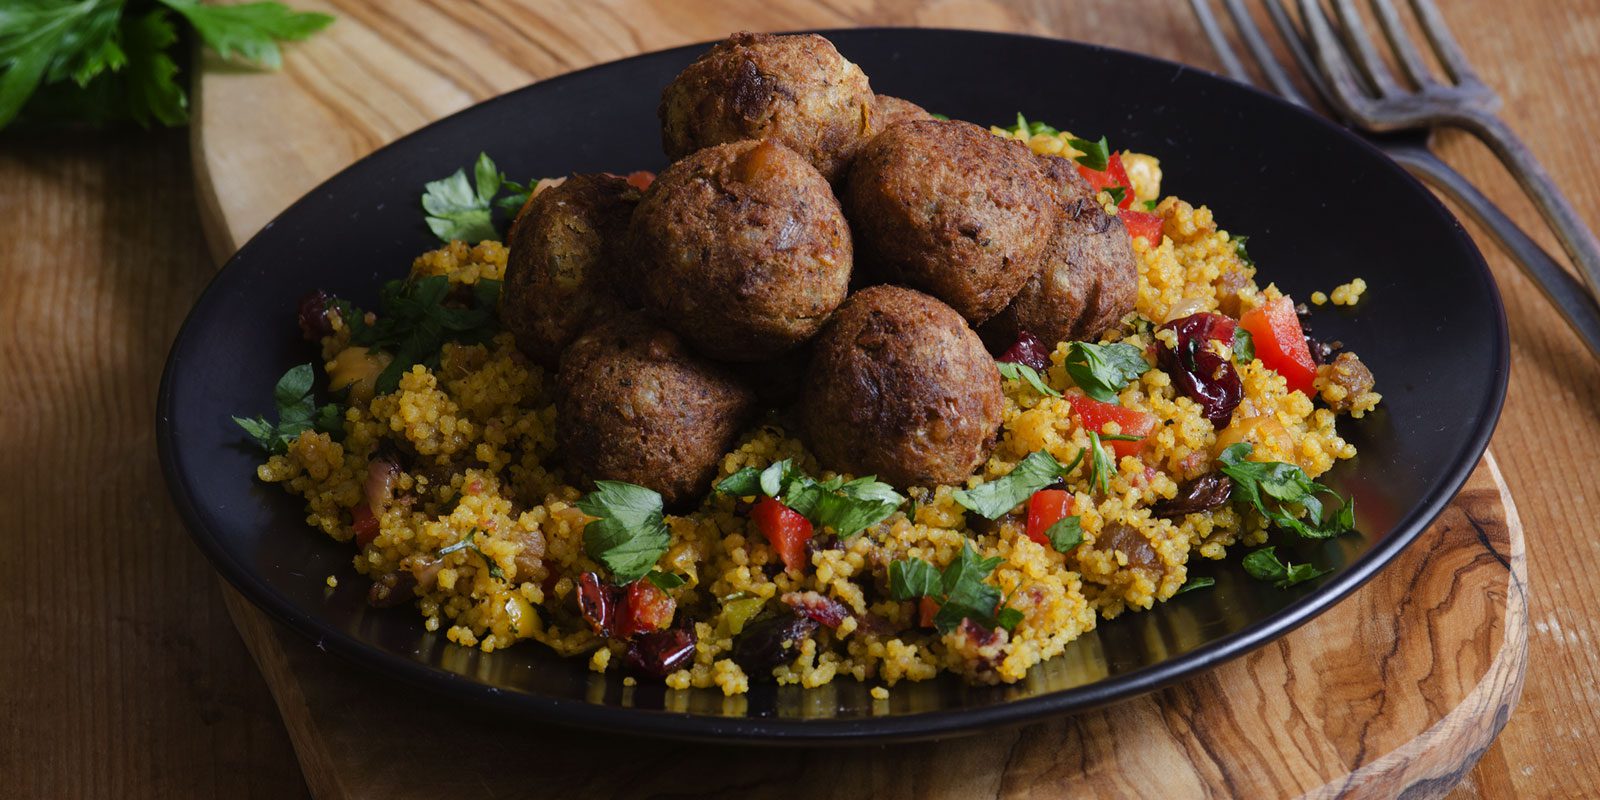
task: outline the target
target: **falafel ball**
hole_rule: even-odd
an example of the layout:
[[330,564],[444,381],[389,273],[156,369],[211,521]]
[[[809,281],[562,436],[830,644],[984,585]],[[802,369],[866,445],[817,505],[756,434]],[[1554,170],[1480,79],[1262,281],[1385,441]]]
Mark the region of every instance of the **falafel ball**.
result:
[[671,165],[659,175],[638,206],[630,228],[646,306],[706,356],[727,361],[757,361],[783,354],[816,334],[847,293],[854,256],[849,227],[828,183],[807,161],[777,141],[746,141],[709,147]]
[[619,177],[597,174],[577,174],[533,197],[512,227],[500,306],[501,319],[513,334],[520,350],[537,363],[554,368],[563,350],[597,314],[616,309],[614,274],[629,220],[640,193]]
[[1002,422],[1003,395],[995,363],[964,319],[951,308],[926,294],[897,286],[874,286],[857,292],[847,300],[815,342],[801,409],[806,440],[825,468],[861,475],[873,474],[899,487],[962,483],[988,457]]
[[684,70],[665,88],[658,111],[663,127],[663,145],[668,157],[675,160],[707,146],[748,139],[776,139],[806,158],[830,181],[839,177],[869,134],[874,96],[865,73],[840,55],[829,40],[815,34],[777,35],[740,32],[713,47]]
[[877,93],[875,97],[873,120],[873,131],[880,132],[899,121],[935,119],[932,115],[919,105],[904,99]]
[[881,278],[925,291],[944,301],[976,326],[1004,308],[1035,271],[1048,238],[1055,212],[1052,188],[1037,157],[1021,143],[1003,139],[967,122],[929,120],[898,122],[873,139],[856,157],[848,177],[843,203],[856,233],[860,264]]
[[570,464],[590,480],[617,480],[644,486],[661,494],[667,507],[692,506],[706,495],[723,455],[731,449],[754,404],[750,391],[720,367],[690,354],[674,334],[649,322],[640,312],[623,312],[595,325],[576,338],[563,354],[557,378],[557,439]]
[[981,333],[990,346],[1000,350],[1014,342],[1022,332],[1030,332],[1051,346],[1062,341],[1095,340],[1134,309],[1139,276],[1130,238],[1123,221],[1106,213],[1095,197],[1095,193],[1070,160],[1053,156],[1040,156],[1056,189],[1060,205],[1053,233],[1036,272],[1007,307],[982,327]]

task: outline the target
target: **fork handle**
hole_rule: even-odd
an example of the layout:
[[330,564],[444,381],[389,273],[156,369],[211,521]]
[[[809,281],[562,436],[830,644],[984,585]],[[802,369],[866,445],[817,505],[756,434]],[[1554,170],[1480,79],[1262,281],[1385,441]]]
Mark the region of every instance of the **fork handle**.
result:
[[1582,283],[1563,267],[1466,178],[1423,146],[1397,142],[1384,144],[1383,149],[1396,161],[1443,192],[1485,229],[1535,283],[1566,320],[1594,356],[1600,359],[1600,307]]
[[1473,110],[1460,116],[1456,124],[1484,141],[1513,175],[1541,212],[1593,293],[1600,297],[1600,243],[1579,216],[1565,195],[1525,144],[1508,125],[1487,111]]

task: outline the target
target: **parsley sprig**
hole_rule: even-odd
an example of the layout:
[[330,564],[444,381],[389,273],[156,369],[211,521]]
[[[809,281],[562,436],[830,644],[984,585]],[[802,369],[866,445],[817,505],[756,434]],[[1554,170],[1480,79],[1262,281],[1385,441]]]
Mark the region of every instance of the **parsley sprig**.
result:
[[420,201],[427,215],[425,220],[430,230],[442,241],[460,240],[473,245],[487,239],[500,239],[500,233],[494,223],[493,214],[496,207],[512,216],[526,202],[538,181],[520,184],[508,179],[486,153],[480,153],[473,167],[473,180],[469,182],[464,169],[459,169],[448,177],[428,182]]
[[279,42],[304,39],[330,24],[334,18],[325,14],[296,12],[278,2],[254,2],[232,5],[209,5],[193,0],[9,0],[0,7],[0,128],[7,126],[25,110],[41,121],[67,121],[97,125],[128,119],[140,124],[180,125],[188,120],[187,96],[177,79],[178,67],[169,52],[179,39],[179,20],[188,25],[203,44],[223,57],[271,70],[281,66]]
[[471,285],[471,304],[452,301],[452,288],[448,278],[441,275],[387,282],[380,292],[380,309],[375,322],[369,325],[357,309],[342,308],[344,318],[351,329],[353,343],[389,352],[394,358],[376,380],[376,391],[381,394],[394,392],[402,375],[416,363],[436,368],[440,350],[445,343],[451,341],[469,344],[488,342],[500,328],[495,310],[500,290],[500,281],[483,279]]
[[1249,575],[1257,580],[1273,582],[1277,588],[1283,589],[1331,573],[1331,569],[1318,569],[1308,563],[1295,564],[1282,562],[1275,554],[1276,546],[1269,546],[1253,551],[1245,556],[1242,562],[1244,568]]
[[[1325,539],[1354,529],[1354,501],[1341,499],[1328,487],[1310,479],[1299,467],[1281,462],[1254,462],[1246,460],[1254,448],[1249,442],[1241,442],[1228,447],[1218,458],[1222,471],[1233,482],[1233,496],[1255,507],[1257,511],[1278,527],[1311,539]],[[1339,505],[1336,510],[1325,507],[1319,495],[1332,494]],[[1297,517],[1285,507],[1297,505],[1306,512],[1304,518]]]
[[1022,620],[1022,612],[1011,608],[1000,608],[1003,597],[1000,590],[983,582],[1003,560],[999,557],[981,558],[969,542],[963,542],[961,553],[941,572],[928,562],[916,557],[892,561],[889,566],[890,592],[895,600],[911,600],[927,597],[935,598],[940,607],[933,624],[942,633],[950,632],[966,618],[988,628],[1002,627],[1010,631]]
[[1116,403],[1121,390],[1132,381],[1137,379],[1151,368],[1140,349],[1130,344],[1118,343],[1100,345],[1081,341],[1071,343],[1063,365],[1070,378],[1091,398],[1101,402]]
[[249,436],[252,441],[270,454],[281,454],[286,452],[288,445],[308,429],[326,433],[338,433],[341,429],[340,408],[335,404],[317,405],[313,396],[314,372],[313,365],[307,363],[292,368],[282,375],[274,388],[274,400],[278,418],[277,422],[269,422],[263,417],[245,418],[231,417]]
[[1035,492],[1048,486],[1066,475],[1077,463],[1076,458],[1070,466],[1064,467],[1051,453],[1039,449],[1019,461],[1010,473],[972,488],[956,490],[952,494],[953,499],[965,508],[991,520],[999,518],[1030,498]]
[[1018,112],[1016,116],[1016,123],[1005,129],[1012,133],[1024,133],[1029,136],[1044,134],[1053,136],[1059,134],[1059,130],[1043,122],[1027,120],[1022,113]]
[[997,361],[996,366],[1002,377],[1008,380],[1020,380],[1025,382],[1038,393],[1043,396],[1057,397],[1062,396],[1060,392],[1046,384],[1039,372],[1029,365],[1017,362]]
[[577,507],[587,515],[595,518],[583,530],[585,554],[609,568],[618,584],[627,584],[647,576],[670,545],[670,533],[665,523],[663,499],[659,493],[641,486],[619,481],[596,481],[596,489],[578,501]]
[[775,462],[764,469],[746,468],[732,474],[717,484],[716,491],[735,497],[752,497],[764,495],[778,500],[808,519],[816,526],[832,528],[841,539],[848,539],[887,518],[903,505],[906,499],[887,484],[876,480],[874,475],[847,481],[838,476],[820,482],[802,472],[789,459]]
[[467,533],[462,539],[453,544],[440,549],[437,553],[442,556],[465,549],[469,549],[483,559],[486,565],[489,575],[495,579],[504,580],[506,576],[497,562],[481,549],[474,539],[480,531],[476,527]]

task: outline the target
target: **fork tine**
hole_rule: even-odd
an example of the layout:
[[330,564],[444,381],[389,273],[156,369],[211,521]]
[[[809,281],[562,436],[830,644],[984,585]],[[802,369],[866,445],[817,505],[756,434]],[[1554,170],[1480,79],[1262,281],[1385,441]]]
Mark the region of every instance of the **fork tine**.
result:
[[1371,122],[1370,117],[1362,111],[1371,97],[1366,88],[1362,86],[1339,37],[1332,28],[1332,23],[1326,16],[1319,0],[1300,0],[1301,17],[1313,44],[1316,57],[1329,89],[1329,100],[1348,115],[1364,122]]
[[1307,100],[1295,85],[1288,73],[1279,62],[1242,0],[1224,0],[1225,5],[1250,53],[1266,75],[1275,90],[1286,99],[1303,107],[1308,105]]
[[1369,0],[1377,16],[1382,30],[1407,77],[1416,87],[1425,88],[1438,83],[1424,62],[1421,53],[1407,32],[1397,10],[1390,0]]
[[1372,38],[1367,35],[1364,24],[1353,0],[1332,0],[1341,25],[1342,37],[1355,65],[1379,97],[1391,96],[1399,93],[1400,89],[1385,63],[1374,48]]
[[1230,77],[1239,82],[1254,86],[1254,82],[1233,50],[1222,31],[1210,7],[1209,0],[1190,0],[1191,5],[1200,23],[1203,30]]
[[1445,70],[1457,85],[1481,83],[1448,28],[1441,13],[1431,0],[1411,0],[1411,5],[1423,30]]
[[1302,33],[1288,12],[1282,0],[1264,0],[1269,16],[1281,37],[1287,45],[1294,60],[1320,96],[1327,102],[1331,103],[1330,91],[1308,49],[1306,43],[1307,36]]

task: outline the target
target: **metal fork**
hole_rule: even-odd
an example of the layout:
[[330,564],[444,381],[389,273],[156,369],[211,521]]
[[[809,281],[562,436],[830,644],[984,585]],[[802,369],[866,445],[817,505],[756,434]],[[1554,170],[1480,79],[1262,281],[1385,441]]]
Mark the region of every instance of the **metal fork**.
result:
[[[1283,4],[1274,0],[1262,0],[1269,17],[1310,85],[1345,121],[1366,130],[1369,139],[1415,175],[1428,181],[1468,212],[1512,256],[1569,323],[1594,356],[1600,357],[1600,307],[1587,289],[1472,184],[1427,148],[1434,125],[1460,126],[1486,139],[1544,211],[1573,260],[1596,285],[1600,285],[1600,248],[1546,173],[1510,130],[1491,114],[1499,99],[1474,75],[1430,0],[1410,0],[1433,47],[1455,83],[1448,87],[1433,80],[1389,0],[1370,0],[1394,52],[1417,91],[1403,90],[1383,63],[1364,31],[1352,0],[1333,0],[1344,33],[1341,39],[1318,0],[1300,0],[1301,15],[1310,34],[1302,32]],[[1222,0],[1244,43],[1275,91],[1291,102],[1310,107],[1254,21],[1243,0]],[[1190,0],[1202,28],[1231,77],[1248,85],[1253,82],[1223,33],[1208,0]]]

